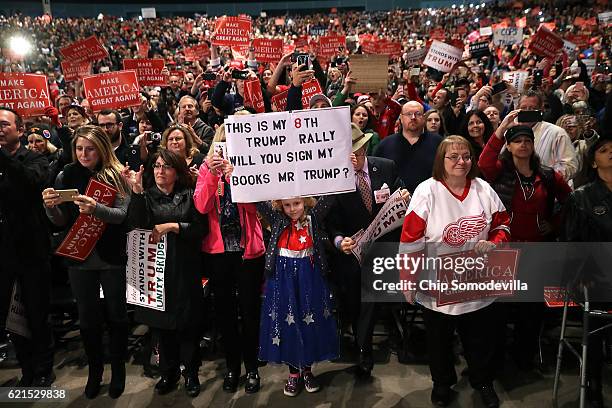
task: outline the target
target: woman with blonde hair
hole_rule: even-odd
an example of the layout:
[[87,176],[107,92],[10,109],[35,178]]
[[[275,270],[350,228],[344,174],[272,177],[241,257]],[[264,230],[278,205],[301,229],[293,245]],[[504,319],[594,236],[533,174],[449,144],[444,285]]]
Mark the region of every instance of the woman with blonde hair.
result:
[[[117,398],[123,393],[125,386],[125,360],[127,352],[128,326],[126,308],[125,252],[127,231],[123,226],[129,203],[129,188],[121,175],[123,167],[115,156],[110,140],[105,131],[98,126],[84,125],[75,130],[72,142],[73,163],[68,164],[57,177],[54,188],[46,188],[42,193],[48,219],[55,225],[69,230],[76,222],[80,214],[89,215],[105,223],[106,227],[95,243],[91,251],[83,261],[67,259],[70,283],[76,300],[79,313],[81,336],[88,359],[89,373],[84,395],[90,399],[95,398],[100,391],[104,367],[102,337],[105,322],[110,330],[110,351],[112,374],[109,390],[109,397]],[[84,194],[91,179],[105,184],[117,191],[114,202],[107,206]],[[68,201],[63,200],[57,190],[76,189],[79,193]],[[100,301],[100,285],[104,294],[104,310]]]
[[167,128],[162,134],[161,147],[165,148],[178,154],[185,159],[188,166],[192,174],[193,175],[197,176],[199,168],[204,160],[205,156],[200,153],[194,142],[197,136],[192,129],[188,126],[180,124],[176,124]]

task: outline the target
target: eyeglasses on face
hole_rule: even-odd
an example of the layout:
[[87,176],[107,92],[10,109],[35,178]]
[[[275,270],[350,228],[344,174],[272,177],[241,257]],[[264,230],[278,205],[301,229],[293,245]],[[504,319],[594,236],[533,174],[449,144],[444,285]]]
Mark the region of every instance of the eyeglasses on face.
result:
[[469,155],[462,155],[464,156],[456,155],[453,155],[449,156],[445,156],[445,158],[450,160],[450,161],[454,163],[458,163],[461,158],[464,162],[470,162],[472,159],[473,158]]
[[418,112],[411,112],[401,113],[402,116],[405,116],[415,118],[419,118],[423,117],[423,114],[424,113],[416,111]]
[[153,164],[153,169],[156,170],[161,170],[163,169],[165,171],[169,170],[173,168],[172,166],[167,164],[162,164],[157,163]]

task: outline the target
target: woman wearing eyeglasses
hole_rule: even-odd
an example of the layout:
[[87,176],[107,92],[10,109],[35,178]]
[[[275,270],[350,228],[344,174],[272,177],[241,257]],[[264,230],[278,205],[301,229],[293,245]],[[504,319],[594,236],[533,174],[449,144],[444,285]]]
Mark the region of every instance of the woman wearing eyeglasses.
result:
[[[548,167],[542,165],[534,149],[534,134],[531,127],[514,123],[520,111],[514,110],[507,115],[490,138],[483,150],[478,165],[482,174],[499,196],[510,216],[510,230],[513,242],[538,242],[555,240],[560,222],[559,215],[555,210],[555,202],[565,203],[571,191],[561,174]],[[528,371],[532,369],[538,345],[538,336],[544,312],[544,303],[516,303],[500,305],[515,322],[515,339],[512,354],[520,370]],[[503,364],[504,345],[507,339],[498,339],[499,347],[498,353],[499,366]],[[500,332],[505,333],[505,327],[500,327]],[[500,320],[500,324],[504,325],[506,320]],[[500,154],[505,144],[506,149]]]
[[[470,142],[461,136],[452,135],[443,140],[438,147],[434,160],[433,177],[421,183],[415,190],[404,221],[400,243],[400,252],[411,257],[440,257],[446,254],[474,250],[478,256],[482,256],[509,239],[509,218],[500,199],[488,183],[476,177],[476,167],[473,163],[473,152]],[[453,337],[456,328],[463,345],[468,366],[470,383],[480,395],[486,408],[499,407],[499,401],[492,384],[491,360],[493,334],[489,327],[496,318],[493,306],[494,298],[485,298],[438,306],[437,292],[427,287],[427,283],[437,281],[436,269],[432,269],[401,276],[417,285],[419,292],[408,291],[404,294],[411,303],[415,301],[424,306],[423,315],[426,327],[430,370],[433,382],[431,401],[437,406],[448,406],[457,394],[451,388],[457,381],[454,364]]]
[[180,364],[184,366],[185,389],[188,396],[195,397],[200,391],[198,372],[201,362],[199,351],[200,328],[203,305],[203,294],[200,276],[201,268],[201,242],[207,230],[206,218],[198,213],[193,202],[194,183],[184,159],[175,152],[161,148],[151,158],[152,166],[146,168],[142,166],[137,173],[130,172],[127,167],[122,174],[130,186],[133,193],[128,212],[128,222],[131,227],[152,230],[153,239],[158,241],[161,236],[166,236],[166,262],[164,272],[164,290],[166,298],[166,306],[164,312],[144,307],[136,307],[136,320],[142,322],[158,332],[160,341],[160,355],[161,377],[155,388],[160,395],[166,394],[174,389],[181,375]]

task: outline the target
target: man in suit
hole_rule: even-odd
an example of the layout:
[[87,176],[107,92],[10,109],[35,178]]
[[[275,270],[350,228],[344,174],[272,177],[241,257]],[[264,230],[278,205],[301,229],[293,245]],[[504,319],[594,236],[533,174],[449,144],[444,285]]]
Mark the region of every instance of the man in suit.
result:
[[[388,159],[366,156],[367,146],[373,134],[364,134],[356,125],[352,123],[352,152],[351,158],[355,171],[356,191],[337,195],[326,221],[327,228],[331,239],[339,252],[334,270],[340,291],[339,296],[344,307],[342,312],[347,320],[351,322],[353,330],[360,353],[356,374],[361,378],[369,378],[373,366],[372,351],[372,336],[374,324],[375,303],[361,303],[361,268],[356,258],[351,252],[355,245],[352,236],[361,229],[366,229],[375,218],[385,202],[381,199],[376,199],[375,192],[382,190],[385,184],[390,194],[402,187],[402,199],[409,200],[409,194],[397,172],[395,163]],[[397,235],[393,241],[398,242],[399,234]]]

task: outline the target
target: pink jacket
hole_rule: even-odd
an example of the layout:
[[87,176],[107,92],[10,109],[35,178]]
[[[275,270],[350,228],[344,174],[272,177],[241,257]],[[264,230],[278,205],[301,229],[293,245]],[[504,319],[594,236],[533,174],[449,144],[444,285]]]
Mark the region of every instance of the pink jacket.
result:
[[[205,237],[202,244],[202,251],[206,253],[215,254],[224,252],[224,245],[219,222],[219,214],[220,202],[217,190],[220,177],[211,173],[206,164],[204,162],[200,167],[194,195],[195,206],[200,213],[208,215],[209,232]],[[262,228],[258,218],[255,204],[249,203],[244,204],[238,203],[238,208],[242,233],[240,242],[244,250],[243,259],[252,259],[262,256],[265,252],[265,248],[263,240]]]

